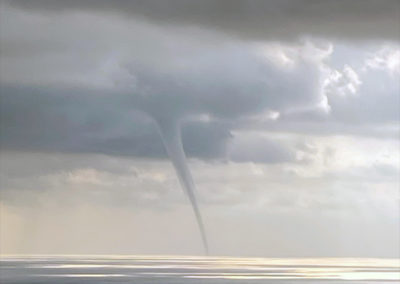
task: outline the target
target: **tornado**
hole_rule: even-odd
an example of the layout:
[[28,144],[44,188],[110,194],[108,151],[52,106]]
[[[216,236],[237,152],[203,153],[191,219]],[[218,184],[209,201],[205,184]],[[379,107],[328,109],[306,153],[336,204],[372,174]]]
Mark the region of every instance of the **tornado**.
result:
[[157,126],[164,145],[168,155],[173,165],[181,186],[185,192],[189,199],[195,216],[200,233],[206,256],[208,254],[208,243],[206,234],[202,219],[202,216],[197,202],[195,185],[190,171],[187,165],[185,153],[183,147],[179,122],[173,119],[156,119]]

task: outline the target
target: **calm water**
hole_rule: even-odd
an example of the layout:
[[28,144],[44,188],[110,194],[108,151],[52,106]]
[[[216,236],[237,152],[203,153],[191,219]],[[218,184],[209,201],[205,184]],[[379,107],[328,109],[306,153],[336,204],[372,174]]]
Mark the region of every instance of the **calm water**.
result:
[[330,283],[398,283],[400,279],[399,260],[391,259],[329,259],[257,258],[203,257],[159,256],[31,256],[27,257],[3,256],[1,260],[0,275],[0,283],[133,283],[187,284],[194,283],[210,284],[215,283],[300,283]]

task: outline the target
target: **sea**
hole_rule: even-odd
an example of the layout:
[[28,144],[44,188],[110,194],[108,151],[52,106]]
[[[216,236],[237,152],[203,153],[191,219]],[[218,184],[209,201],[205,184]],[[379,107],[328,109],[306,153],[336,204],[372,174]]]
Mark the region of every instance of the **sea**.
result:
[[107,255],[86,256],[78,255],[58,255],[46,256],[42,255],[28,256],[14,256],[9,255],[0,257],[0,283],[5,284],[18,283],[41,284],[50,283],[54,284],[63,283],[129,283],[152,284],[156,283],[165,284],[190,284],[194,283],[211,284],[235,283],[239,284],[278,283],[282,284],[293,283],[297,284],[316,283],[334,284],[339,283],[400,283],[400,261],[396,259],[348,258],[248,258],[226,257],[174,256],[157,256]]

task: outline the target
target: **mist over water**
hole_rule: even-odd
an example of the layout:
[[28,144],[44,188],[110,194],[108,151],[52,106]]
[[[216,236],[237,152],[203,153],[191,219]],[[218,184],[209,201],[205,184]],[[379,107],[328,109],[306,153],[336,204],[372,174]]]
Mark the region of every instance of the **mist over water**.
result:
[[323,258],[319,259],[307,258],[242,258],[220,257],[168,256],[130,256],[111,255],[107,256],[10,256],[2,257],[0,269],[0,282],[4,284],[15,283],[27,284],[40,283],[141,283],[148,284],[152,283],[177,284],[203,283],[207,284],[230,283],[248,284],[253,283],[368,283],[394,283],[400,281],[400,268],[398,260],[392,259],[335,259]]

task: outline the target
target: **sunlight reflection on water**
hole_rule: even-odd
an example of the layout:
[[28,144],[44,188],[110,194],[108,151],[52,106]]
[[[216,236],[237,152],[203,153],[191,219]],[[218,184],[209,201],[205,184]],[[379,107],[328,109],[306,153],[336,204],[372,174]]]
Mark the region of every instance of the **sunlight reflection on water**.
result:
[[371,283],[396,282],[400,280],[399,260],[393,259],[345,259],[323,258],[316,259],[310,258],[248,258],[214,257],[164,256],[122,256],[118,255],[96,256],[77,256],[5,256],[1,257],[0,277],[1,283],[164,283],[245,283],[292,283],[298,281],[302,283],[342,283],[350,281],[354,283]]

